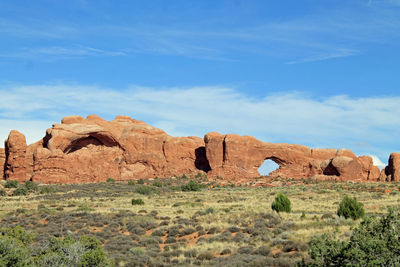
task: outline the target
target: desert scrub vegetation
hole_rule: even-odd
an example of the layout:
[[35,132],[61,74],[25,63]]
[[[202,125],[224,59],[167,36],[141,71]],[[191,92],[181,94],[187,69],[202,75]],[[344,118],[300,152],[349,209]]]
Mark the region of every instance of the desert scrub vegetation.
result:
[[284,194],[280,192],[281,193],[278,193],[271,205],[272,210],[273,210],[279,213],[280,212],[285,212],[290,213],[291,211],[291,203],[288,197]]
[[44,242],[32,244],[35,236],[19,226],[14,227],[4,228],[0,228],[0,265],[3,266],[76,266],[84,267],[95,266],[113,266],[113,262],[106,254],[99,240],[91,236],[82,236],[77,240],[70,236],[62,237],[52,237],[48,240],[44,240]]
[[[89,236],[97,239],[109,259],[117,266],[266,266],[293,266],[304,259],[305,264],[313,264],[314,260],[308,252],[311,247],[310,241],[328,232],[332,239],[349,243],[353,234],[351,229],[355,229],[362,224],[361,220],[354,220],[337,215],[338,208],[345,194],[363,204],[366,216],[375,216],[377,221],[385,216],[388,206],[399,206],[399,183],[363,183],[313,182],[296,184],[290,179],[275,187],[253,187],[225,184],[223,179],[205,180],[204,176],[194,177],[176,177],[143,179],[141,183],[122,181],[87,184],[59,185],[38,185],[38,190],[31,191],[26,195],[15,196],[11,193],[17,188],[5,188],[5,181],[0,183],[5,195],[0,196],[0,228],[8,228],[21,227],[33,235],[27,255],[39,255],[39,247],[47,247],[51,240],[75,240],[74,244],[80,242],[82,236]],[[285,194],[291,202],[291,213],[273,211],[271,204],[279,193]],[[200,191],[181,190],[192,181],[200,185]],[[142,205],[132,205],[132,199],[144,200]],[[46,195],[40,192],[46,187]]]
[[370,216],[364,219],[351,233],[349,240],[344,241],[339,239],[334,235],[326,233],[312,238],[309,243],[309,254],[311,258],[307,263],[304,259],[299,265],[302,266],[399,266],[400,262],[400,242],[399,238],[400,232],[400,215],[390,207],[388,213],[380,218],[374,216]]
[[350,198],[350,197],[346,195],[342,200],[339,205],[339,207],[337,213],[338,216],[342,216],[347,219],[347,218],[351,218],[354,220],[364,217],[365,213],[364,209],[362,204],[357,201],[356,197]]

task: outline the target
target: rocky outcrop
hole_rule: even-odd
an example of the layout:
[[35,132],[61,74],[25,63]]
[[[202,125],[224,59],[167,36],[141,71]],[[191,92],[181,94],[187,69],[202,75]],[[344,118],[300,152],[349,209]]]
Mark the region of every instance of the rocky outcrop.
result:
[[396,182],[400,181],[400,153],[392,153],[389,158],[388,165],[385,169],[382,170],[381,174],[379,179],[382,181],[392,181]]
[[303,145],[264,143],[250,136],[226,135],[222,135],[214,132],[206,135],[204,139],[206,148],[206,153],[211,169],[209,173],[212,176],[219,176],[234,179],[240,177],[254,177],[259,176],[258,169],[265,160],[269,159],[281,166],[277,170],[271,173],[271,176],[294,178],[300,178],[317,177],[320,179],[336,178],[340,180],[377,180],[379,176],[379,169],[372,164],[372,158],[367,156],[358,157],[351,151],[344,149],[311,149]]
[[4,168],[4,175],[5,179],[16,180],[24,183],[27,179],[26,166],[26,160],[25,160],[27,148],[25,136],[21,133],[15,130],[12,130],[9,135],[5,143],[6,161]]
[[32,175],[32,180],[47,183],[76,183],[105,181],[109,178],[120,180],[160,177],[168,177],[173,175],[194,174],[200,171],[207,171],[208,163],[205,156],[204,141],[197,137],[171,137],[161,130],[140,121],[134,120],[127,116],[119,116],[111,121],[106,121],[95,115],[90,115],[85,119],[79,116],[64,117],[61,124],[56,124],[46,132],[46,136],[43,140],[43,145],[36,148],[33,157],[34,165]]
[[[364,156],[358,157],[351,151],[344,149],[311,149],[303,145],[266,143],[249,136],[240,136],[232,134],[223,135],[215,132],[207,133],[203,139],[198,137],[172,137],[161,130],[127,116],[117,116],[113,121],[107,121],[95,115],[90,115],[86,118],[75,116],[66,117],[46,131],[45,138],[26,147],[25,137],[17,131],[12,131],[6,143],[4,178],[22,181],[29,179],[44,183],[80,183],[105,181],[109,178],[120,180],[161,177],[169,177],[175,175],[193,175],[202,172],[212,177],[220,176],[232,180],[243,178],[259,177],[258,168],[268,158],[281,166],[270,176],[293,178],[307,178],[349,180],[377,180],[381,175],[378,168],[372,164],[372,157]],[[393,155],[392,166],[387,171],[393,177],[399,177],[398,159]]]
[[4,148],[0,148],[0,177],[3,178],[4,174],[4,167],[6,159],[5,149]]

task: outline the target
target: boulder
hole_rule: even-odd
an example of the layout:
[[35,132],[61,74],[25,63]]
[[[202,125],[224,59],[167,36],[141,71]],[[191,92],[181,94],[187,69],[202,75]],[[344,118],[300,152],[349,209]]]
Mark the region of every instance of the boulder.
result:
[[25,182],[30,178],[26,171],[26,165],[25,160],[27,147],[26,143],[26,139],[24,135],[16,130],[12,130],[9,135],[5,143],[6,161],[4,168],[4,176],[6,180],[16,180],[20,182]]

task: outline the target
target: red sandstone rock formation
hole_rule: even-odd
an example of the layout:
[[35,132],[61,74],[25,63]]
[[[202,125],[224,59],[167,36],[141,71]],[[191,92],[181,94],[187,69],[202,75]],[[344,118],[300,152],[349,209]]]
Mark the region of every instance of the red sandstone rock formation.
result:
[[[159,177],[168,177],[174,175],[193,175],[204,171],[210,176],[219,176],[233,180],[240,178],[250,178],[260,176],[258,169],[265,159],[271,159],[281,167],[270,175],[278,177],[328,179],[349,180],[377,180],[381,175],[378,168],[373,165],[371,157],[365,156],[357,157],[353,152],[343,149],[312,149],[301,145],[264,143],[250,136],[224,135],[213,132],[205,135],[204,140],[197,137],[172,137],[161,130],[126,116],[117,116],[113,121],[107,121],[95,115],[89,115],[86,119],[80,116],[71,116],[63,118],[60,124],[56,124],[46,131],[46,135],[42,140],[27,147],[24,136],[16,131],[12,131],[6,143],[6,151],[5,178],[23,181],[30,179],[44,183],[70,183],[101,182],[111,178],[122,180]],[[400,180],[399,154],[392,154],[384,179],[390,174],[390,180]],[[0,165],[4,154],[0,149]]]
[[25,182],[27,180],[26,167],[25,165],[26,163],[25,159],[27,146],[25,136],[16,130],[12,130],[9,135],[7,140],[5,144],[6,158],[6,164],[4,169],[5,179],[16,180],[21,182]]
[[3,178],[4,174],[4,167],[6,159],[5,151],[4,148],[0,148],[0,179]]
[[207,170],[207,161],[205,156],[204,143],[202,139],[197,137],[171,137],[161,130],[140,121],[134,120],[127,116],[118,116],[112,121],[106,121],[95,115],[90,115],[85,119],[79,116],[64,117],[61,124],[55,124],[52,128],[48,129],[42,146],[37,147],[33,155],[34,168],[32,174],[32,180],[47,183],[60,183],[93,182],[105,181],[109,178],[120,180],[160,177],[185,174],[194,174],[200,171]]
[[208,175],[226,177],[232,179],[243,177],[254,177],[259,176],[258,169],[266,159],[271,159],[281,167],[270,174],[276,176],[292,178],[306,178],[315,176],[320,179],[336,178],[340,180],[377,180],[379,176],[379,169],[372,164],[372,157],[364,156],[357,158],[352,151],[342,149],[338,150],[334,149],[311,149],[305,146],[289,144],[281,144],[265,143],[249,136],[227,135],[222,135],[214,132],[206,135],[204,139],[206,148],[206,153],[211,169]]
[[389,158],[388,165],[385,169],[383,169],[379,178],[382,181],[393,181],[397,182],[400,181],[400,153],[392,153]]

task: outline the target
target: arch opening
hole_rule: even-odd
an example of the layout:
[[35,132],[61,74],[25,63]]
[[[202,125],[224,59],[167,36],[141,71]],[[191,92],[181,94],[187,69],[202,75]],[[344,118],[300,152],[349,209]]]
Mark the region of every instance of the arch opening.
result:
[[64,153],[69,154],[81,149],[90,145],[101,146],[111,147],[115,146],[119,146],[117,142],[107,136],[92,134],[87,137],[76,140],[71,143],[64,151]]
[[272,172],[280,168],[280,165],[277,163],[272,159],[268,158],[269,159],[265,159],[264,161],[258,169],[258,172],[263,176],[269,176],[271,173]]

